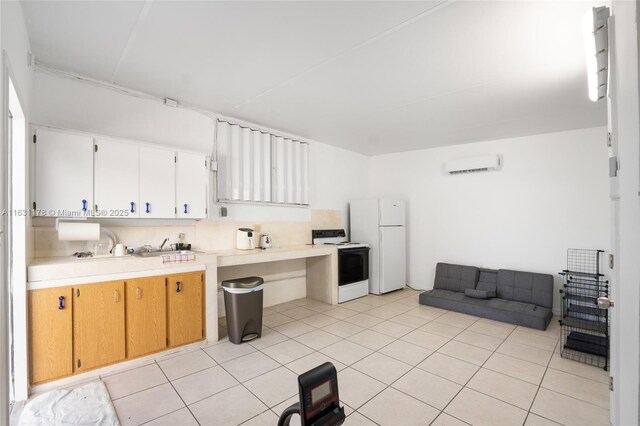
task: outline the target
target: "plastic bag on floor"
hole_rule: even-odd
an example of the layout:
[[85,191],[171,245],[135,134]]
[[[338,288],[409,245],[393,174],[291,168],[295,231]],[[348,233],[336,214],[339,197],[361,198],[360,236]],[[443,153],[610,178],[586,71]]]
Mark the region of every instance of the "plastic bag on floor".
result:
[[27,402],[20,417],[19,426],[44,425],[90,425],[119,426],[119,422],[114,408],[111,402],[107,389],[102,381],[97,381],[72,389],[56,390],[43,393]]

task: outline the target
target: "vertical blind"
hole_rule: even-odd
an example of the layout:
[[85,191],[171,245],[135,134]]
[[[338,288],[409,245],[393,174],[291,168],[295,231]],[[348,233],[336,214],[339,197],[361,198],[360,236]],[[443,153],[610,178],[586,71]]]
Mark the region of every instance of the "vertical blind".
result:
[[218,163],[217,184],[217,199],[221,201],[238,201],[298,205],[309,205],[309,143],[270,134],[266,132],[223,121],[217,121],[217,159]]

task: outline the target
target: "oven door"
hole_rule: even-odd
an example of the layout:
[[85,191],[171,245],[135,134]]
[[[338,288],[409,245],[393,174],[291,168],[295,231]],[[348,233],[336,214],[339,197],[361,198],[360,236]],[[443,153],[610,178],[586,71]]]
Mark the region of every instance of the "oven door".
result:
[[369,279],[369,247],[358,247],[356,248],[350,248],[338,249],[338,259],[339,281],[340,286],[362,281]]

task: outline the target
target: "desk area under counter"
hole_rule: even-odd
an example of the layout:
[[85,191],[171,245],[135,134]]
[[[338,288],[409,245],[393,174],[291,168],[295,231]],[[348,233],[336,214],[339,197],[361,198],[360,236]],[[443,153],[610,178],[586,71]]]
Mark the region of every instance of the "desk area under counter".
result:
[[216,253],[218,257],[218,317],[225,317],[223,291],[220,286],[222,281],[237,278],[252,276],[261,276],[264,280],[263,306],[267,308],[279,304],[305,297],[336,306],[338,302],[338,260],[336,247],[324,246],[300,245],[301,246],[279,247],[266,249],[240,250],[230,250]]

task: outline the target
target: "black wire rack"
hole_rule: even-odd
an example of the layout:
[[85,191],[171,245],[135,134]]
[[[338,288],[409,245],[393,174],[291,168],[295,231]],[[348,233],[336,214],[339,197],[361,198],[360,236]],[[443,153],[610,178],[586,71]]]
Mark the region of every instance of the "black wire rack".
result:
[[597,298],[602,297],[609,297],[609,283],[602,273],[603,250],[573,249],[567,249],[567,268],[560,273],[564,280],[564,286],[560,291],[562,298],[562,316],[560,321],[562,333],[562,340],[561,357],[567,358],[602,368],[608,370],[609,350],[609,315],[607,309],[600,309],[597,304]]

